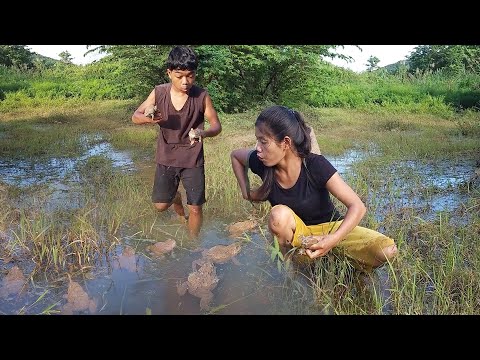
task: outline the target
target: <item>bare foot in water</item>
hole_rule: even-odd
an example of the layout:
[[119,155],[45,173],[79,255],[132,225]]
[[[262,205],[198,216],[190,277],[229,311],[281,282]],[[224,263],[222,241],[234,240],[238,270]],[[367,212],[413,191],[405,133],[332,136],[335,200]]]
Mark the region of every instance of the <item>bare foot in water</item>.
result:
[[171,216],[171,221],[177,222],[178,221],[183,224],[188,224],[188,215],[180,215],[176,213],[173,213]]

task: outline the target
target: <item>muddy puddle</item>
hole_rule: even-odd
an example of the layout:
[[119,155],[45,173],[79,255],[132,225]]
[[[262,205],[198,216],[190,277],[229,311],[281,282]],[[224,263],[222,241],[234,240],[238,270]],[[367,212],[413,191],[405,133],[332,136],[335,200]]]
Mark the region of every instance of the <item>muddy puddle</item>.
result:
[[[157,214],[158,220],[152,230],[158,235],[153,239],[141,236],[136,229],[121,227],[117,235],[118,243],[96,261],[96,265],[84,277],[48,279],[38,272],[32,281],[26,281],[34,267],[27,254],[18,253],[14,258],[0,257],[0,314],[194,314],[319,314],[323,311],[314,307],[313,294],[308,280],[298,277],[296,282],[289,281],[277,268],[277,263],[271,260],[270,238],[265,224],[250,225],[232,237],[231,224],[248,219],[212,218],[206,213],[199,240],[189,240],[185,225],[171,219],[171,212]],[[380,219],[388,212],[410,207],[422,209],[425,219],[433,218],[438,211],[452,211],[468,200],[468,194],[463,189],[475,168],[475,159],[423,163],[410,161],[395,163],[393,167],[383,170],[381,184],[375,188],[384,190],[368,194],[368,201],[375,206],[376,217]],[[138,171],[128,153],[116,151],[108,142],[99,141],[78,158],[56,158],[41,162],[32,159],[13,162],[0,157],[0,178],[3,183],[21,188],[37,185],[41,186],[47,197],[45,211],[83,207],[85,201],[79,180],[79,166],[90,158],[99,156],[112,162],[114,167],[126,172]],[[206,250],[218,245],[228,246],[237,242],[241,248],[231,259],[223,253],[227,260],[214,264],[214,274],[210,268],[209,278],[200,282],[190,275],[201,268]],[[363,159],[363,154],[352,151],[338,157],[326,156],[346,179],[354,174],[354,164]],[[0,231],[0,245],[6,246],[16,241],[12,230]],[[385,278],[385,270],[377,269],[379,276]],[[186,291],[181,294],[178,288],[183,286]],[[22,206],[28,206],[27,199],[22,202]]]

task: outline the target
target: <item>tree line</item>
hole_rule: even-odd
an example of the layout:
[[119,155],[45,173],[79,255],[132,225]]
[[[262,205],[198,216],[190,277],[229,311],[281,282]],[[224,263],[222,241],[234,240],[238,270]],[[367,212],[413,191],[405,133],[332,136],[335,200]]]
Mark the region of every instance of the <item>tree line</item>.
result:
[[[369,104],[384,106],[409,101],[419,104],[423,101],[436,102],[428,97],[436,97],[458,108],[474,108],[480,106],[478,83],[480,72],[480,47],[460,45],[420,45],[398,66],[378,68],[378,59],[370,57],[368,73],[364,75],[326,63],[324,57],[352,59],[337,53],[338,45],[192,45],[198,55],[200,64],[197,74],[197,81],[200,86],[207,88],[219,110],[230,113],[244,111],[258,104],[269,102],[282,103],[294,106],[305,104],[316,106],[360,107]],[[26,45],[0,45],[0,68],[27,70],[20,74],[15,74],[0,82],[0,99],[4,99],[7,91],[19,91],[27,97],[40,96],[38,89],[51,91],[49,96],[80,97],[93,99],[119,99],[144,98],[156,84],[168,81],[166,74],[165,61],[172,45],[104,45],[88,48],[87,52],[99,52],[107,56],[81,67],[71,63],[71,55],[66,51],[59,54],[61,61],[56,61],[31,52]],[[456,89],[438,87],[439,78],[455,78],[460,88]],[[398,81],[403,87],[408,80],[414,87],[405,90],[391,84]],[[40,81],[41,76],[49,81],[39,86],[32,86],[31,81]],[[428,75],[432,76],[429,82],[424,81]],[[20,77],[30,75],[30,80]],[[393,80],[386,75],[395,76]]]

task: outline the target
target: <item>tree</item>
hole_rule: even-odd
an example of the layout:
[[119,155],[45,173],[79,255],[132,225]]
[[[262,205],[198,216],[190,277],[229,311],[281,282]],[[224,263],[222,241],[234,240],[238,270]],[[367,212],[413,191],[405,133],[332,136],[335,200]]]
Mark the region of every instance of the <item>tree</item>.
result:
[[429,70],[434,71],[442,69],[455,73],[466,71],[477,73],[480,73],[480,47],[478,46],[450,45],[422,45],[415,48],[408,59],[410,72],[414,73],[418,71],[424,72]]
[[59,58],[60,56],[61,61],[68,64],[72,64],[73,57],[72,57],[71,53],[67,51],[64,51],[58,54]]
[[371,72],[377,69],[378,68],[378,64],[380,61],[378,57],[371,55],[367,61],[366,67],[367,65],[367,71],[370,72]]
[[115,86],[128,97],[136,96],[140,98],[146,97],[155,85],[169,80],[166,74],[166,60],[172,45],[101,45],[87,51],[84,55],[94,52],[109,54],[98,61],[101,63],[106,63],[116,67],[114,75],[115,79]]
[[[338,45],[308,45],[302,46],[280,45],[192,45],[199,58],[199,67],[197,73],[197,81],[200,86],[207,88],[218,110],[229,112],[242,111],[260,102],[277,101],[285,90],[295,89],[295,97],[304,98],[310,90],[304,86],[315,70],[322,56],[335,57],[343,57],[333,52]],[[172,45],[102,45],[86,51],[87,53],[96,51],[109,54],[100,60],[104,62],[114,62],[119,65],[116,74],[116,82],[128,93],[141,97],[146,97],[155,84],[167,81],[165,62]]]
[[33,60],[33,54],[26,45],[0,45],[0,64],[9,67],[23,67],[30,68],[34,67]]

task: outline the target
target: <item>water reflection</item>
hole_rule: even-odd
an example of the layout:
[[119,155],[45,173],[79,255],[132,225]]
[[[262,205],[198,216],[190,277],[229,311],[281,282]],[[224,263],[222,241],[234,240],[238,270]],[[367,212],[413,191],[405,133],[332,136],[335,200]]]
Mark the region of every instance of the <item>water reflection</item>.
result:
[[103,141],[94,145],[83,153],[81,156],[73,158],[54,158],[44,159],[36,158],[21,160],[13,160],[0,158],[0,179],[7,184],[22,187],[45,184],[57,187],[60,191],[65,189],[69,182],[79,180],[71,178],[75,176],[75,170],[78,164],[85,162],[89,157],[101,155],[111,160],[114,166],[123,170],[132,171],[136,168],[128,152],[115,150],[108,142]]

